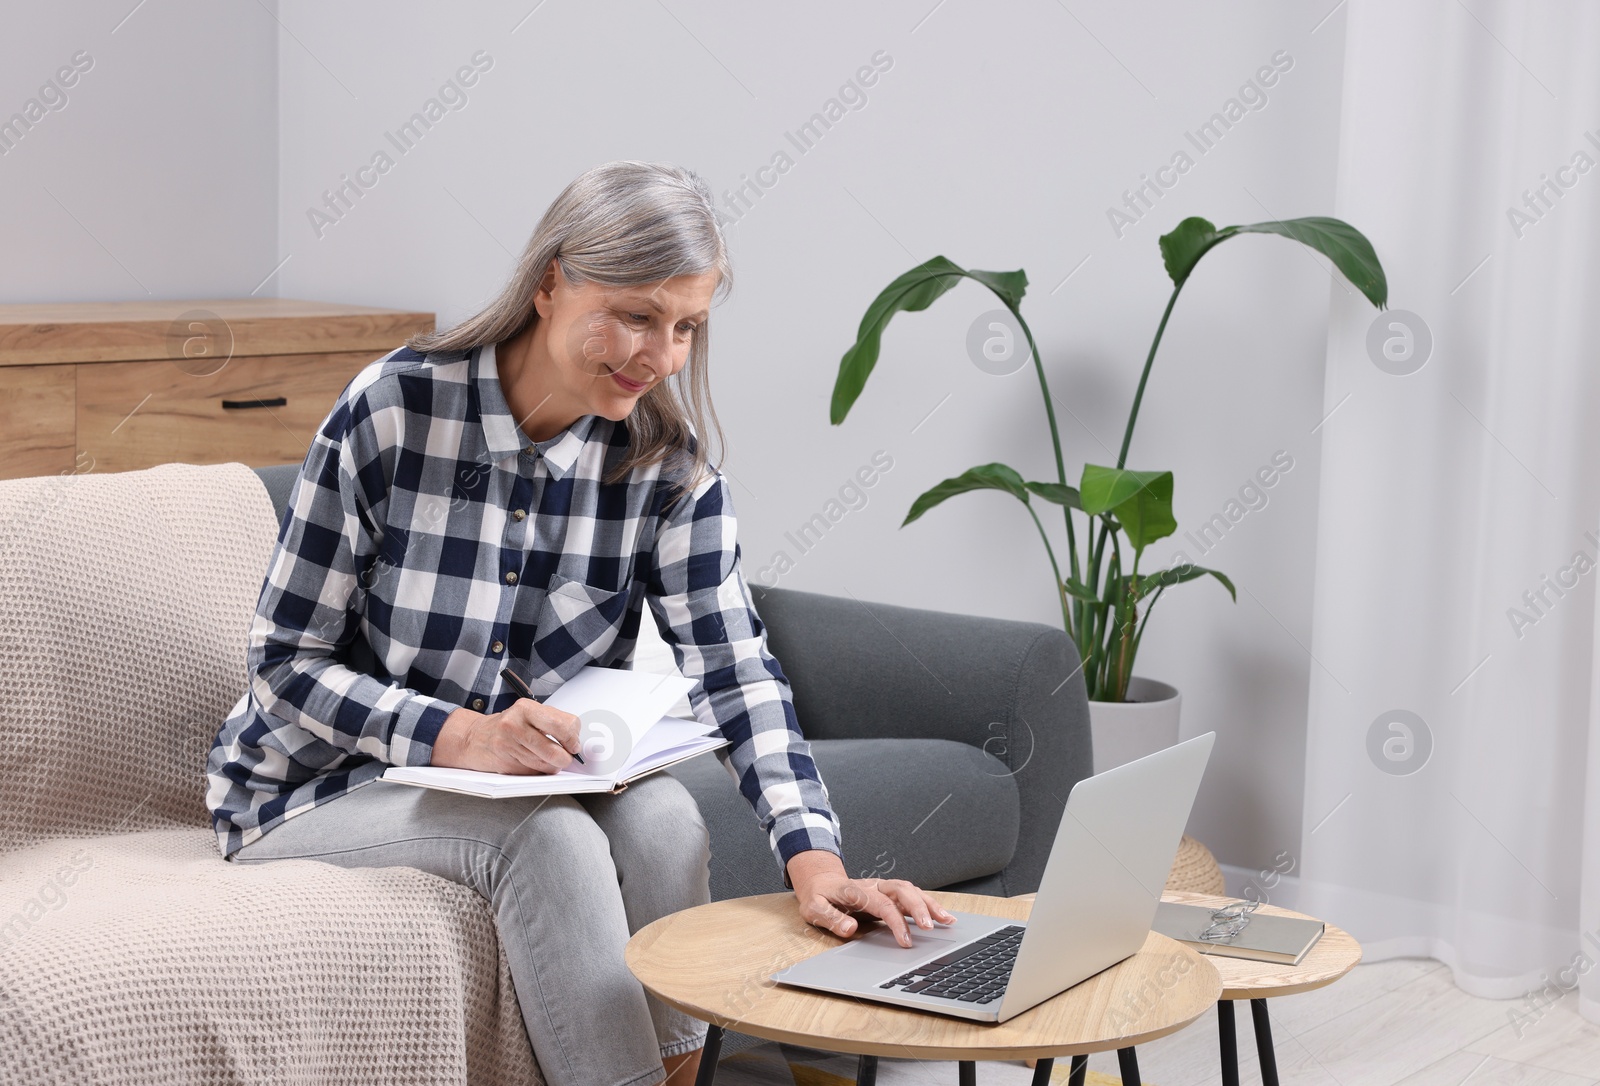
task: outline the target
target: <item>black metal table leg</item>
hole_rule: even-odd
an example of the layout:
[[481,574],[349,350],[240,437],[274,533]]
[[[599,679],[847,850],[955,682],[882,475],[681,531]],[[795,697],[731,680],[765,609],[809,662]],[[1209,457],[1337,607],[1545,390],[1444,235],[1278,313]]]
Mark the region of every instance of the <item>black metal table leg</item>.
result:
[[714,1080],[724,1030],[716,1024],[710,1024],[702,1051],[699,1068],[695,1081],[695,1086],[712,1086]]
[[1088,1055],[1077,1055],[1072,1058],[1069,1077],[1068,1086],[1086,1086],[1086,1080],[1088,1059]]
[[1234,1006],[1232,1000],[1220,1000],[1217,1005],[1221,1059],[1221,1076],[1222,1086],[1239,1086],[1240,1081]]
[[976,1080],[975,1061],[958,1061],[958,1076],[959,1086],[976,1086]]
[[879,1060],[876,1055],[859,1055],[856,1077],[856,1086],[875,1086]]
[[1263,1086],[1279,1086],[1278,1078],[1267,1003],[1267,999],[1251,999],[1251,1005],[1258,1055]]
[[1123,1086],[1142,1086],[1137,1064],[1136,1051],[1133,1047],[1118,1049],[1118,1060],[1122,1078]]
[[1036,1061],[1035,1072],[1032,1081],[1032,1086],[1049,1086],[1054,1062],[1054,1058],[1041,1058]]

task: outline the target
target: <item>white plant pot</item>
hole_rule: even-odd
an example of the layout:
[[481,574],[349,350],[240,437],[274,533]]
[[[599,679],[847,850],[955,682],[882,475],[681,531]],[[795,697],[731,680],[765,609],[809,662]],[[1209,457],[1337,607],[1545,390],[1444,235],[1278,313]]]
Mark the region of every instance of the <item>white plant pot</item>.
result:
[[1090,711],[1094,770],[1097,774],[1176,744],[1179,740],[1180,693],[1175,687],[1157,680],[1134,676],[1129,679],[1128,701],[1119,703],[1090,700]]

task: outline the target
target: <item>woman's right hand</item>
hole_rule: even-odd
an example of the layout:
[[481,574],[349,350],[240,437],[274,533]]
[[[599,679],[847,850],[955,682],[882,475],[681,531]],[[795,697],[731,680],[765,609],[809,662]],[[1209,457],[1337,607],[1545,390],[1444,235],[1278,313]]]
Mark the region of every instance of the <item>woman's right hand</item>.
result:
[[511,774],[551,774],[572,764],[572,753],[579,750],[579,717],[528,698],[520,698],[502,712],[488,715],[459,707],[448,716],[433,745],[430,765]]

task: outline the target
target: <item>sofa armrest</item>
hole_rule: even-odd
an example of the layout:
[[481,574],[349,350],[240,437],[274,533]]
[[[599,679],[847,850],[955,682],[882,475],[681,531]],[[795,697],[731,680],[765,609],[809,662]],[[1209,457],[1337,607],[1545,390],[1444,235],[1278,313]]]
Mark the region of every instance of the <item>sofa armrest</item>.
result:
[[273,503],[280,525],[287,510],[287,505],[291,490],[300,473],[302,465],[291,464],[259,467],[253,469],[261,480]]
[[1040,624],[951,614],[785,589],[751,587],[771,650],[791,682],[798,720],[808,739],[931,738],[957,740],[983,749],[1007,765],[1018,787],[1022,815],[1016,851],[992,892],[1011,895],[1036,891],[1071,787],[1093,772],[1087,696],[1076,648],[1062,630]]

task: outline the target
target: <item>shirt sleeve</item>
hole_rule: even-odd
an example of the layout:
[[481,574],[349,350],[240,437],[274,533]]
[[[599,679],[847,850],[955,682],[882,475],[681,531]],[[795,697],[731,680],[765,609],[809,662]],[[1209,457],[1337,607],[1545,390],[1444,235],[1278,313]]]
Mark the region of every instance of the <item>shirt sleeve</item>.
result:
[[838,820],[796,719],[789,682],[767,647],[764,627],[755,610],[742,569],[731,496],[724,476],[716,473],[681,497],[660,528],[651,558],[646,597],[683,676],[697,681],[689,699],[699,721],[716,725],[731,744],[730,760],[741,794],[750,802],[790,888],[786,865],[792,855],[815,848],[841,854]]
[[292,491],[249,635],[247,660],[251,691],[263,711],[347,753],[365,754],[391,765],[427,765],[442,722],[457,706],[345,666],[334,655],[353,641],[361,620],[368,586],[383,573],[382,526],[373,510],[385,507],[387,485],[381,447],[364,399],[348,385],[317,433]]

